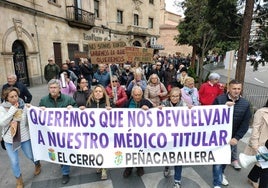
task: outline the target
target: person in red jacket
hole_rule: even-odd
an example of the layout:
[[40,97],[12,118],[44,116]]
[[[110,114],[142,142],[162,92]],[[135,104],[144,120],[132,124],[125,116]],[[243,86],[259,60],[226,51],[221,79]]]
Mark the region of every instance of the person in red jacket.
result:
[[124,88],[121,86],[118,80],[118,77],[114,75],[113,74],[111,81],[111,83],[106,87],[106,91],[111,100],[112,104],[116,107],[122,107],[127,100],[128,100],[127,95]]
[[211,73],[208,78],[209,80],[201,85],[201,86],[199,90],[199,100],[202,106],[203,105],[212,105],[216,97],[220,95],[224,92],[224,85],[220,83],[219,84],[220,75],[217,73]]

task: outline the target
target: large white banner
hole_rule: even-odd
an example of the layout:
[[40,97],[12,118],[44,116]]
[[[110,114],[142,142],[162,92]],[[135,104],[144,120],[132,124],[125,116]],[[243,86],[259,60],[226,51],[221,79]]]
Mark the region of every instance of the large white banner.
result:
[[229,107],[225,105],[212,105],[210,106],[196,106],[191,109],[184,107],[179,107],[173,108],[165,107],[162,109],[154,108],[146,111],[139,109],[118,108],[110,110],[102,109],[91,109],[81,110],[77,108],[70,109],[60,108],[47,108],[44,110],[38,107],[31,106],[28,110],[28,118],[30,130],[32,146],[35,160],[42,160],[54,163],[65,164],[83,167],[104,168],[114,168],[144,166],[202,165],[207,164],[229,164],[231,155],[229,142],[231,138],[232,129],[233,107]]

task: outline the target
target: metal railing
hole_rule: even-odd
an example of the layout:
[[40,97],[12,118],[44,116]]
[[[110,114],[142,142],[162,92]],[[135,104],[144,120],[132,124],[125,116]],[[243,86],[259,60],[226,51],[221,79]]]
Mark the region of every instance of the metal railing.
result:
[[66,6],[66,14],[67,14],[66,16],[68,20],[70,20],[78,22],[89,25],[94,25],[95,21],[95,18],[93,13],[86,11],[82,9],[78,8],[74,6]]

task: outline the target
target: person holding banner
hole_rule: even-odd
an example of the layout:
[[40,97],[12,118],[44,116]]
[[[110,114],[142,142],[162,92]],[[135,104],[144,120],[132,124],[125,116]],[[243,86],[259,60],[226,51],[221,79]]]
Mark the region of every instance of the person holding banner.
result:
[[[250,104],[246,99],[241,97],[242,85],[242,83],[236,80],[231,80],[229,83],[228,92],[221,95],[217,97],[213,103],[213,105],[221,105],[226,104],[230,106],[230,105],[234,105],[233,120],[232,138],[229,143],[231,146],[231,150],[237,152],[237,144],[240,139],[245,135],[249,127],[249,123],[251,118]],[[220,188],[222,184],[223,185],[227,185],[229,184],[224,174],[224,169],[225,171],[226,165],[224,164],[219,164],[217,165],[213,165],[213,182],[214,188]],[[232,158],[238,156],[236,155],[232,155]],[[235,160],[238,161],[238,158]],[[232,161],[234,161],[233,158]]]
[[[177,107],[186,106],[186,105],[181,99],[181,92],[180,88],[176,87],[173,87],[170,92],[167,100],[163,101],[160,107],[158,108],[162,109],[162,107]],[[174,166],[174,172],[175,170],[174,177],[174,188],[180,188],[181,184],[181,180],[182,166]],[[170,173],[170,170],[168,166],[166,166],[163,173],[164,173],[164,177],[168,177]]]
[[[153,107],[153,104],[148,100],[143,98],[143,91],[141,87],[136,85],[137,86],[134,86],[131,92],[131,98],[125,103],[124,107],[127,108],[140,108],[144,110],[148,110],[148,109]],[[127,178],[131,175],[133,167],[129,167],[124,170],[123,177]],[[144,171],[143,167],[137,167],[137,175],[140,176],[144,175]]]
[[[39,103],[39,106],[42,108],[68,108],[77,107],[77,105],[74,99],[71,97],[67,95],[61,93],[61,85],[59,80],[55,79],[51,79],[48,83],[48,86],[49,94],[41,99]],[[70,166],[68,165],[61,165],[62,177],[62,184],[66,184],[68,183],[70,179],[69,175],[70,171]]]
[[106,87],[106,91],[114,106],[120,108],[118,107],[122,107],[127,100],[128,100],[127,95],[124,88],[121,86],[116,75],[113,75],[112,78],[111,83]]
[[157,74],[152,74],[149,78],[147,84],[147,86],[144,93],[144,98],[148,100],[150,100],[154,107],[156,107],[160,105],[161,103],[161,99],[167,95],[168,93],[166,88],[163,83],[161,83],[159,78]]
[[29,127],[27,121],[27,110],[25,104],[23,100],[19,98],[19,89],[13,87],[9,87],[4,90],[2,94],[3,102],[0,106],[0,125],[2,128],[2,133],[5,147],[11,163],[12,172],[16,179],[16,188],[23,188],[23,183],[21,171],[19,163],[19,158],[18,149],[21,148],[26,157],[32,161],[35,166],[34,175],[39,175],[41,171],[41,166],[40,161],[34,161],[32,149],[30,139]]
[[[264,146],[268,137],[268,99],[267,101],[263,108],[261,108],[255,112],[252,127],[251,137],[250,138],[248,144],[245,149],[244,153],[248,155],[254,155],[258,154],[258,149],[260,146]],[[251,170],[248,175],[248,182],[255,188],[267,188],[268,186],[268,168],[262,169],[259,164],[260,163],[256,163]],[[258,183],[258,179],[259,181],[260,179],[259,184]]]
[[[86,106],[86,108],[102,108],[111,109],[111,106],[108,94],[107,95],[105,88],[101,85],[99,84],[95,86],[87,101]],[[97,170],[97,173],[101,173],[101,180],[106,180],[107,178],[107,170],[104,168],[102,168]]]

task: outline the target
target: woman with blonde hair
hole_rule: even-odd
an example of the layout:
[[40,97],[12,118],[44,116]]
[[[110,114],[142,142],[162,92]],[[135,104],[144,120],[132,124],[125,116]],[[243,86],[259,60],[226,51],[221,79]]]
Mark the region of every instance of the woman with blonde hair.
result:
[[161,102],[161,99],[167,95],[167,90],[163,83],[161,83],[159,78],[157,74],[152,74],[149,78],[147,84],[147,86],[144,93],[144,98],[148,100],[152,103],[154,107],[159,106]]
[[[86,108],[102,108],[111,109],[110,101],[109,98],[108,94],[107,94],[105,89],[102,85],[98,84],[99,85],[96,85],[92,91],[92,92],[89,97],[86,104]],[[102,168],[97,170],[97,173],[101,173],[101,180],[106,180],[107,178],[107,172],[105,168]]]
[[88,98],[86,105],[87,108],[102,108],[111,107],[110,102],[108,94],[107,95],[105,88],[101,85],[99,84],[95,86],[90,95]]
[[185,77],[184,85],[182,89],[181,87],[182,99],[187,105],[188,106],[195,106],[200,105],[199,100],[199,94],[197,88],[195,88],[195,82],[193,78],[191,77],[187,77],[186,79]]

